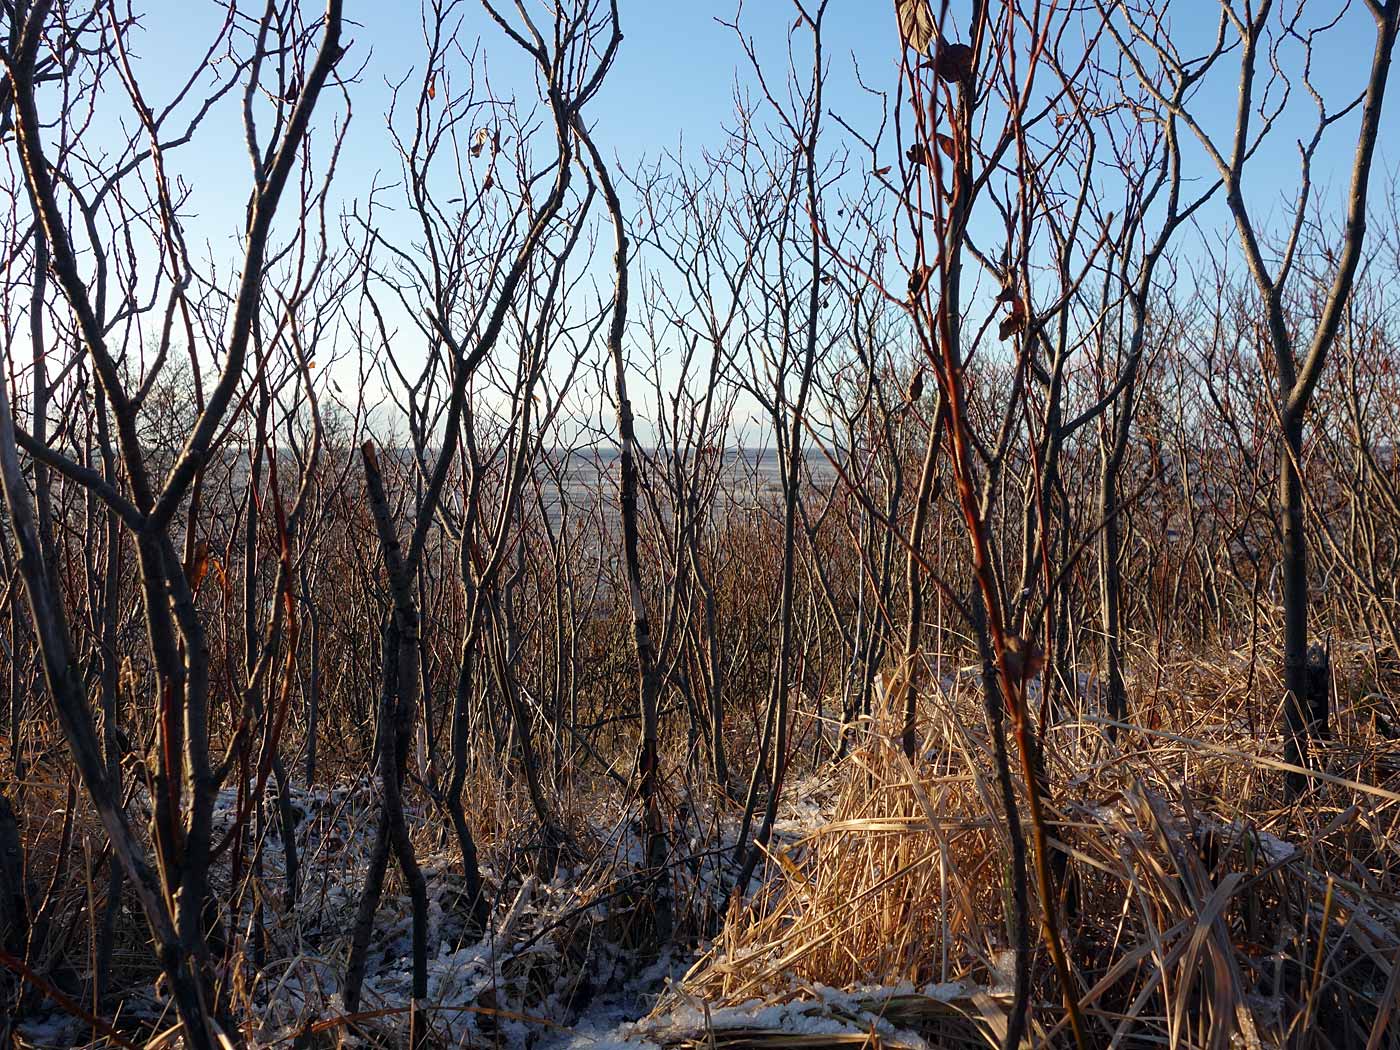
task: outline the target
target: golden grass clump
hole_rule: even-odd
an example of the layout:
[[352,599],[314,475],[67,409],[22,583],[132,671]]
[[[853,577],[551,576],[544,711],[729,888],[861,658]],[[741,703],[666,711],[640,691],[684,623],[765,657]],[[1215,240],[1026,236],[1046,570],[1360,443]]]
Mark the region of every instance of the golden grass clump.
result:
[[734,905],[710,953],[692,969],[685,983],[687,993],[712,1004],[731,1005],[801,987],[857,988],[878,983],[919,986],[968,980],[986,988],[996,984],[1007,942],[1002,895],[1006,854],[989,806],[988,770],[975,759],[976,733],[955,733],[948,723],[942,746],[915,764],[906,759],[899,745],[898,686],[885,689],[862,743],[825,774],[836,796],[828,821],[807,829],[788,820],[770,850],[769,878],[746,904]]
[[[1313,789],[1299,805],[1284,798],[1276,736],[1251,732],[1236,710],[1246,685],[1207,674],[1194,662],[1167,678],[1200,687],[1174,696],[1169,719],[1108,738],[1092,714],[1052,726],[1045,743],[1052,860],[1059,876],[1056,906],[1082,1009],[1101,1046],[1384,1046],[1400,993],[1400,915],[1397,786],[1391,770],[1396,746],[1348,719],[1320,755]],[[690,999],[715,1010],[761,1011],[765,1005],[828,1002],[841,990],[869,1016],[907,1018],[907,1028],[927,1039],[980,1038],[995,1045],[1011,998],[1009,843],[992,790],[991,750],[974,687],[953,686],[933,697],[922,715],[925,754],[910,763],[898,745],[902,691],[896,680],[885,693],[862,744],[829,770],[826,786],[837,799],[823,824],[780,825],[763,885],[745,902],[735,903],[711,948],[654,1018]],[[1031,1039],[1065,1041],[1064,1015],[1035,914]],[[740,1027],[754,1046],[766,1029]]]

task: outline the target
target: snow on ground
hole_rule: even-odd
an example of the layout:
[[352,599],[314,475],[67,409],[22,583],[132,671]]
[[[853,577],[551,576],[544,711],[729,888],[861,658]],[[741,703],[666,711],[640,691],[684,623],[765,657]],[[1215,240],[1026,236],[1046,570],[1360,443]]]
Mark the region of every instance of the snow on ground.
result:
[[[622,811],[596,817],[589,837],[547,880],[528,873],[530,828],[524,826],[508,871],[482,865],[493,902],[491,927],[481,940],[468,936],[467,909],[455,839],[438,833],[439,814],[411,808],[406,815],[414,829],[429,896],[427,1017],[437,1046],[480,1043],[545,1050],[605,1050],[675,1044],[691,1033],[721,1028],[778,1029],[816,1034],[877,1030],[901,1046],[922,1047],[870,1006],[871,996],[807,988],[796,1002],[756,1002],[710,1010],[681,991],[681,978],[709,946],[649,958],[637,947],[631,874],[642,856],[635,814]],[[377,786],[364,778],[338,786],[291,790],[301,882],[295,904],[285,902],[285,859],[277,811],[270,798],[261,817],[247,822],[263,836],[255,893],[244,894],[238,934],[251,944],[258,901],[267,946],[247,994],[260,1021],[256,1043],[288,1040],[310,1022],[333,1023],[346,1012],[340,991],[354,922],[373,845],[378,814]],[[694,803],[680,808],[672,834],[675,861],[670,869],[675,914],[696,929],[695,915],[722,914],[734,874],[730,849],[740,830],[737,814]],[[390,864],[390,876],[376,916],[360,1010],[384,1014],[360,1023],[370,1034],[397,1043],[405,1033],[412,980],[410,903]],[[828,773],[797,778],[783,794],[774,831],[774,848],[792,850],[830,818],[835,792]],[[90,1039],[89,1027],[53,1010],[25,1020],[22,1032],[36,1046],[67,1046]],[[171,1023],[168,1005],[156,988],[123,996],[122,1016]],[[216,844],[239,821],[238,789],[226,788],[217,799],[214,818]],[[227,899],[231,850],[211,873],[220,897]],[[921,998],[961,992],[921,989]]]
[[1002,1008],[998,1000],[982,990],[956,982],[917,987],[908,983],[843,990],[820,985],[803,988],[800,997],[787,997],[779,1001],[758,999],[716,1008],[687,995],[680,987],[671,984],[659,1008],[637,1020],[620,1019],[610,1026],[599,1026],[593,1017],[579,1023],[568,1037],[542,1044],[542,1050],[644,1050],[688,1044],[705,1045],[724,1033],[743,1034],[781,1033],[785,1036],[876,1036],[882,1045],[910,1050],[932,1050],[933,1044],[901,1021],[926,1020],[931,1012],[959,1018],[996,1017]]
[[[428,993],[424,1001],[437,1046],[487,1041],[507,1047],[569,1046],[578,1040],[605,1040],[609,1031],[650,1011],[667,980],[678,980],[694,959],[667,955],[651,960],[631,941],[639,936],[628,916],[635,894],[632,873],[642,854],[635,820],[620,812],[609,825],[599,818],[590,839],[565,856],[551,878],[541,879],[520,862],[504,872],[484,863],[482,873],[493,902],[490,930],[479,940],[468,935],[465,896],[455,838],[436,835],[438,814],[409,809],[428,893]],[[373,847],[378,810],[377,788],[365,778],[341,786],[291,790],[300,874],[297,902],[287,908],[284,856],[276,807],[269,799],[262,820],[248,821],[263,833],[257,893],[247,893],[237,926],[245,938],[255,929],[255,900],[260,902],[266,949],[249,996],[261,1023],[256,1042],[268,1043],[293,1037],[309,1022],[330,1022],[346,1013],[340,990],[357,909]],[[391,1011],[362,1025],[392,1040],[406,1032],[412,981],[412,907],[392,863],[376,916],[360,1012]],[[713,845],[715,828],[731,842],[738,823],[712,814],[691,815],[675,831],[677,862],[671,867],[676,912],[703,904],[720,910],[730,873]],[[61,1047],[87,1042],[92,1031],[49,1004],[21,1023],[24,1038],[38,1047]],[[158,987],[125,994],[121,1009],[125,1019],[172,1020]],[[216,844],[238,820],[237,788],[227,788],[217,798],[213,822]],[[220,897],[227,897],[231,850],[210,874]],[[513,859],[526,862],[536,852],[524,827]],[[432,850],[423,844],[446,838],[446,847]]]

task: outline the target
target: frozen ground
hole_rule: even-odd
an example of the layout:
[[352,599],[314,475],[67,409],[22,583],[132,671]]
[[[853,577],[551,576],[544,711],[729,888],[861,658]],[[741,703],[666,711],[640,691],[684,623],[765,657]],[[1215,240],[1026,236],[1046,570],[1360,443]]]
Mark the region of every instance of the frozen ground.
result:
[[[840,992],[818,986],[794,989],[784,996],[713,1009],[686,994],[680,980],[710,947],[704,941],[657,956],[645,953],[646,932],[637,930],[632,874],[642,856],[633,813],[619,811],[596,817],[588,835],[547,880],[528,873],[530,828],[520,827],[515,856],[483,871],[493,901],[491,928],[481,940],[469,937],[458,852],[440,832],[441,815],[416,809],[409,813],[429,891],[428,995],[422,1004],[437,1046],[490,1045],[555,1050],[705,1043],[715,1030],[782,1030],[813,1035],[878,1031],[890,1045],[922,1046],[920,1039],[898,1024],[900,1015],[945,1007],[954,1013],[994,1018],[1003,1012],[995,992],[953,985]],[[392,874],[376,916],[360,1010],[367,1015],[348,1025],[340,985],[372,845],[377,814],[376,789],[367,779],[332,787],[293,790],[301,879],[295,905],[285,905],[284,854],[273,806],[260,823],[263,839],[256,894],[247,894],[239,931],[250,944],[256,920],[263,924],[266,950],[258,965],[245,966],[256,982],[242,992],[261,1022],[246,1034],[254,1044],[288,1044],[310,1024],[368,1043],[399,1045],[406,1033],[411,981],[411,914],[407,896]],[[685,805],[672,830],[671,891],[678,925],[693,931],[704,926],[695,916],[722,914],[733,874],[726,855],[739,831],[736,817]],[[780,805],[774,845],[800,861],[803,842],[831,819],[835,796],[830,770],[790,781]],[[88,1027],[54,1010],[26,1020],[22,1032],[37,1046],[64,1046],[90,1038]],[[119,1021],[145,1020],[162,1029],[172,1024],[158,987],[125,996]],[[226,789],[216,808],[216,840],[236,821],[236,790]],[[939,683],[950,694],[958,685],[959,673]],[[228,880],[230,866],[224,860],[214,878]],[[501,862],[499,847],[487,852]]]

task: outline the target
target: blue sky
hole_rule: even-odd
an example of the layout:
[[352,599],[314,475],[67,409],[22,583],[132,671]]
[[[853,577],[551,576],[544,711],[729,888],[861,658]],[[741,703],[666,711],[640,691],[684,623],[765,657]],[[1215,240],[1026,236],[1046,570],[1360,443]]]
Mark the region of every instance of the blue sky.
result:
[[[724,127],[733,123],[735,85],[746,91],[752,83],[735,31],[718,20],[733,21],[739,9],[730,3],[621,0],[624,43],[603,90],[586,110],[600,145],[627,166],[684,144],[693,149],[722,141]],[[369,63],[352,91],[355,110],[338,189],[346,199],[362,195],[377,171],[397,171],[382,130],[390,96],[385,83],[422,70],[425,50],[418,6],[414,1],[386,3],[348,0],[345,7],[352,58]],[[890,42],[895,38],[893,8],[871,0],[832,0],[826,31],[833,72],[832,106],[844,112],[873,113],[870,100],[853,85],[853,59],[887,83],[894,71]],[[209,0],[154,0],[135,39],[138,75],[153,98],[168,97],[198,55],[192,48],[214,36],[225,8]],[[250,181],[236,100],[230,99],[214,116],[193,149],[183,149],[175,165],[194,184],[196,208],[215,226],[215,213],[224,212],[236,222]],[[535,85],[524,58],[474,0],[459,7],[465,44],[480,39],[497,94],[532,95]],[[740,25],[776,66],[784,61],[785,36],[794,19],[791,6],[779,0],[750,0],[740,14]]]
[[[732,115],[735,84],[747,90],[753,82],[733,29],[719,23],[736,18],[775,70],[781,66],[794,8],[785,0],[748,0],[741,10],[729,1],[620,0],[624,40],[615,69],[588,112],[598,140],[627,166],[684,142],[692,149],[720,141]],[[361,82],[354,87],[355,116],[340,185],[341,195],[358,196],[377,170],[394,169],[383,139],[383,115],[388,98],[385,82],[422,67],[423,44],[417,3],[349,0],[345,7],[353,55],[369,61]],[[886,88],[893,83],[896,32],[892,4],[879,0],[830,0],[824,35],[832,69],[827,89],[829,108],[861,124],[875,113],[870,99],[858,88],[853,71],[857,62],[867,81]],[[155,99],[170,91],[195,56],[194,47],[210,38],[224,8],[211,0],[152,0],[137,40],[138,74]],[[193,150],[183,150],[177,166],[196,185],[196,200],[209,218],[232,196],[236,216],[248,186],[248,169],[236,109],[228,105],[213,119]],[[1370,19],[1355,1],[1316,62],[1319,83],[1336,91],[1355,90],[1370,55]],[[525,96],[533,89],[520,56],[476,3],[461,5],[465,40],[481,39],[498,91],[513,89]],[[1306,129],[1300,124],[1277,136],[1277,156],[1251,173],[1256,192],[1287,191],[1296,168],[1292,138]],[[1172,13],[1183,40],[1212,35],[1218,10],[1215,0],[1177,0]],[[1203,113],[1224,120],[1232,115],[1236,86],[1228,59],[1202,89]],[[1325,153],[1320,181],[1327,182],[1344,170],[1350,149]],[[1400,126],[1395,90],[1386,111],[1388,132]],[[1341,8],[1343,0],[1313,5],[1320,14]],[[1383,141],[1383,162],[1388,169],[1395,150]],[[1330,133],[1339,147],[1346,142],[1344,127]]]
[[[733,29],[720,23],[737,18],[769,67],[781,76],[795,10],[787,0],[748,0],[741,11],[732,3],[620,0],[624,43],[603,92],[586,111],[598,144],[627,168],[684,144],[688,153],[721,143],[734,118],[734,90],[751,91],[753,78]],[[335,190],[341,204],[364,198],[376,176],[397,178],[398,166],[383,129],[390,81],[421,73],[424,48],[418,3],[346,2],[351,59],[368,63],[352,92],[354,116]],[[213,113],[193,145],[181,149],[171,165],[193,188],[187,229],[192,243],[232,260],[250,180],[236,96]],[[897,42],[893,5],[886,0],[830,0],[824,34],[831,70],[826,91],[827,107],[862,128],[874,128],[879,106],[856,84],[856,66],[867,83],[888,89],[895,82]],[[165,101],[214,35],[226,8],[210,0],[151,0],[135,42],[137,74],[152,102]],[[1247,192],[1263,218],[1282,219],[1293,197],[1297,180],[1296,137],[1311,131],[1311,112],[1302,105],[1293,111],[1248,175]],[[1359,91],[1371,54],[1371,22],[1355,1],[1316,59],[1314,76],[1334,99]],[[534,81],[523,56],[473,0],[459,7],[466,47],[479,38],[497,95],[534,96]],[[1353,143],[1354,120],[1333,129],[1319,158],[1314,181],[1334,194],[1342,191]],[[1228,57],[1202,89],[1196,108],[1223,130],[1232,121],[1236,95],[1235,66]],[[1176,0],[1172,9],[1180,40],[1204,43],[1213,35],[1219,8],[1215,0]],[[1389,187],[1400,125],[1400,83],[1394,83],[1387,109],[1375,191]],[[1232,231],[1221,208],[1202,213],[1200,235],[1233,252]],[[1344,6],[1344,0],[1313,1],[1319,21]],[[794,35],[800,65],[808,63],[806,28]],[[1192,148],[1188,167],[1203,172],[1203,157]],[[950,4],[955,15],[966,3]]]

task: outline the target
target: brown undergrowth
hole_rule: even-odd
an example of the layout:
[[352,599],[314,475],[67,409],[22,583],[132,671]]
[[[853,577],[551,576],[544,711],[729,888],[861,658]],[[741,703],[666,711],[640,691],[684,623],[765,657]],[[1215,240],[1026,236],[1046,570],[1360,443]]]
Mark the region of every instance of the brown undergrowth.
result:
[[[1365,705],[1344,705],[1308,796],[1294,806],[1283,801],[1278,740],[1237,715],[1249,702],[1240,662],[1181,657],[1168,671],[1171,682],[1191,688],[1158,707],[1157,727],[1126,730],[1112,743],[1092,715],[1051,727],[1045,749],[1051,782],[1052,841],[1064,867],[1058,903],[1081,1000],[1100,1046],[1385,1046],[1393,1023],[1400,968],[1400,905],[1396,829],[1400,749],[1377,733]],[[768,880],[748,903],[734,907],[714,944],[652,1019],[664,1031],[664,1016],[689,1000],[748,1013],[779,1002],[809,1018],[847,1015],[853,1033],[876,1017],[943,1045],[1000,1042],[1012,984],[1006,893],[1009,850],[993,792],[993,768],[972,679],[950,681],[928,711],[925,754],[911,764],[899,748],[900,719],[882,706],[864,743],[824,773],[836,801],[828,817],[772,851]],[[1034,962],[1033,1038],[1068,1039],[1043,943]],[[737,1020],[729,1032],[739,1044],[771,1045],[777,1033]],[[695,1039],[682,1025],[671,1042]]]
[[[1356,659],[1340,653],[1333,739],[1321,750],[1311,792],[1293,805],[1283,799],[1279,737],[1267,731],[1266,700],[1240,655],[1184,655],[1135,681],[1132,709],[1143,721],[1111,738],[1091,706],[1044,733],[1053,841],[1062,874],[1057,905],[1083,1007],[1100,1046],[1387,1046],[1400,985],[1400,858],[1396,835],[1400,746],[1386,738],[1384,697],[1343,676]],[[997,1046],[1004,1030],[1013,985],[1007,846],[976,678],[963,672],[923,703],[920,754],[910,762],[899,747],[902,705],[885,694],[843,758],[796,765],[760,881],[715,923],[713,910],[726,888],[722,862],[734,816],[710,786],[686,776],[678,746],[666,764],[673,848],[674,942],[664,947],[679,961],[716,925],[687,973],[619,1038],[667,1046],[862,1045]],[[658,956],[651,919],[628,880],[634,846],[626,800],[609,777],[580,777],[561,793],[560,822],[573,831],[564,874],[542,880],[532,866],[533,817],[524,791],[485,761],[467,788],[495,903],[496,939],[483,954],[445,937],[427,1012],[440,1039],[568,1040],[609,973],[623,977]],[[352,1029],[375,1045],[399,1046],[407,1033],[399,1011],[350,1023],[330,995],[344,949],[337,928],[353,903],[353,845],[367,836],[373,799],[361,788],[332,798],[304,827],[302,905],[284,915],[275,865],[253,884],[266,909],[270,955],[255,968],[260,984],[231,989],[230,1000],[248,1013],[240,1034],[254,1046],[315,1028],[318,1046]],[[70,829],[69,864],[85,864],[95,877],[63,880],[48,940],[64,958],[46,969],[80,996],[92,987],[85,963],[106,893],[101,832],[81,804]],[[47,885],[63,846],[67,781],[36,752],[19,799],[32,886]],[[455,860],[450,839],[427,799],[414,792],[414,832],[447,923],[452,923]],[[110,987],[159,992],[156,970],[134,914],[119,914]],[[1069,1041],[1043,943],[1035,952],[1031,1032],[1036,1045]],[[260,1026],[270,988],[290,979],[301,990],[276,1027]],[[406,901],[392,878],[380,917],[389,939]],[[116,1017],[119,1030],[144,1040],[170,1024]],[[814,722],[793,733],[800,741],[835,732]],[[496,975],[464,983],[461,966]],[[574,975],[561,998],[558,967]]]

